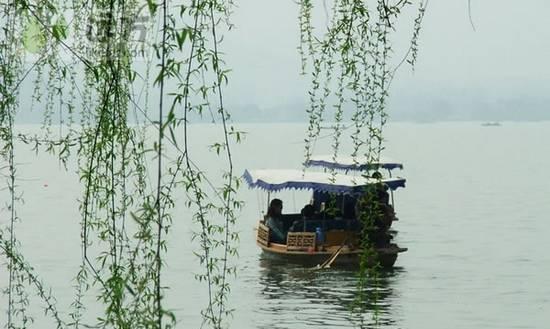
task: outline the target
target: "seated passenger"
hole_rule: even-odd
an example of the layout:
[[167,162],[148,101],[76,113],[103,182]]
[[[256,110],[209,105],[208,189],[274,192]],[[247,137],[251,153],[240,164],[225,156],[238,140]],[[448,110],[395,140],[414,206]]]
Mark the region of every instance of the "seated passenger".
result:
[[390,244],[392,237],[388,232],[388,230],[395,215],[393,208],[388,204],[384,203],[385,199],[385,195],[383,190],[378,196],[380,198],[373,199],[366,195],[357,203],[356,208],[357,217],[362,223],[363,229],[369,240],[375,247],[385,247]]
[[309,219],[313,219],[315,214],[315,210],[313,206],[310,204],[306,204],[301,211],[301,213],[303,217],[303,219],[307,220]]
[[286,234],[284,231],[281,219],[283,204],[282,200],[278,199],[273,199],[270,203],[266,216],[264,218],[267,227],[269,227],[271,233],[270,236],[270,241],[277,243],[286,243]]
[[355,206],[357,202],[357,198],[355,196],[351,195],[345,195],[343,199],[343,204],[342,209],[343,207],[343,213],[342,215],[343,219],[354,219],[355,217]]
[[301,211],[302,219],[300,220],[295,220],[290,228],[291,233],[292,232],[305,232],[306,230],[306,221],[314,219],[315,214],[315,210],[313,206],[310,204],[306,204]]

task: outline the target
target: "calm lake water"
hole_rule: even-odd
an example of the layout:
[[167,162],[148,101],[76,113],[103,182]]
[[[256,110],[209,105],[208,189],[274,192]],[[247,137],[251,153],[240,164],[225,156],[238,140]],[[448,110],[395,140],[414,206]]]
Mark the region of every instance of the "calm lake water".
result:
[[[363,316],[371,328],[548,328],[550,321],[550,146],[550,123],[504,123],[499,127],[482,127],[480,123],[391,124],[387,129],[387,157],[404,162],[405,168],[400,174],[407,179],[407,188],[396,191],[396,210],[399,218],[397,244],[410,249],[398,258],[395,270],[381,274],[378,305],[378,324],[374,323],[370,313]],[[232,328],[347,328],[358,326],[358,319],[350,314],[349,307],[354,298],[355,276],[353,270],[337,268],[313,272],[300,267],[264,259],[255,244],[254,228],[267,201],[265,194],[243,187],[239,197],[247,203],[236,224],[241,235],[238,277],[232,280],[231,306],[236,309],[229,323]],[[73,279],[79,263],[79,213],[76,199],[81,196],[81,187],[75,174],[61,169],[57,160],[46,154],[36,155],[23,146],[18,153],[20,186],[25,202],[17,209],[22,222],[17,229],[25,256],[57,298],[59,310],[66,311],[73,299]],[[164,282],[169,288],[166,303],[178,315],[178,328],[201,328],[200,311],[206,304],[205,288],[192,277],[201,271],[193,252],[189,214],[181,206],[174,217],[174,227],[169,240],[168,267]],[[300,166],[303,150],[304,124],[247,124],[238,126],[249,133],[244,143],[234,150],[238,173],[247,168],[296,168]],[[298,211],[309,198],[308,192],[285,192],[278,195],[285,203],[285,212]],[[207,152],[197,149],[196,157],[205,170],[220,170]],[[213,137],[217,128],[211,125],[193,126],[196,133],[208,140]],[[43,320],[40,308],[30,305],[36,317],[35,328],[52,328],[51,320]],[[315,153],[327,153],[330,148],[330,138],[318,140]],[[6,296],[0,296],[0,325],[5,323]],[[5,287],[6,271],[4,265],[0,269],[0,286]],[[6,225],[7,215],[4,208],[0,213],[0,225]],[[96,316],[93,304],[89,314]]]

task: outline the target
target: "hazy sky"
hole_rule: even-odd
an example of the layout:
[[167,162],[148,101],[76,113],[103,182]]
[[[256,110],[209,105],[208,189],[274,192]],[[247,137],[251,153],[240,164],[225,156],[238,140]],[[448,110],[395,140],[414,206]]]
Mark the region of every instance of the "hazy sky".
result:
[[[468,19],[468,0],[430,0],[421,32],[419,60],[413,75],[409,66],[402,66],[392,88],[392,103],[396,111],[405,111],[402,104],[418,104],[423,107],[432,99],[442,102],[468,104],[475,107],[477,102],[487,103],[513,101],[529,102],[539,99],[549,99],[546,95],[550,87],[550,24],[547,19],[550,8],[550,1],[540,0],[472,0],[472,15],[476,30],[472,29]],[[296,49],[299,43],[298,22],[298,5],[291,0],[240,0],[233,16],[236,29],[227,35],[223,46],[227,54],[226,58],[233,71],[228,89],[228,103],[239,106],[254,104],[262,108],[278,108],[304,103],[309,80],[299,75],[299,56]],[[406,24],[401,26],[398,33],[395,60],[400,59],[406,50],[404,46],[412,33],[412,21],[416,13],[414,7],[410,7]],[[316,0],[318,18],[324,19],[322,0]]]
[[[550,24],[547,17],[550,12],[550,0],[472,0],[472,16],[476,30],[472,28],[468,16],[468,0],[430,0],[424,20],[419,42],[421,48],[414,74],[409,65],[403,65],[397,74],[390,91],[389,112],[393,120],[431,121],[436,120],[550,120]],[[227,64],[232,70],[224,99],[236,121],[273,121],[304,120],[310,76],[300,76],[298,12],[300,7],[292,0],[234,0],[237,6],[232,16],[235,28],[225,35],[222,46]],[[417,11],[416,6],[410,6],[397,26],[394,61],[399,63],[408,48]],[[323,25],[327,20],[322,0],[313,0],[315,5],[314,16],[317,24]],[[32,74],[22,87],[30,94],[34,87]],[[24,120],[37,120],[37,113],[23,113]],[[22,97],[22,108],[30,108],[30,97]],[[329,8],[333,0],[326,0]],[[155,88],[151,94],[159,94]]]

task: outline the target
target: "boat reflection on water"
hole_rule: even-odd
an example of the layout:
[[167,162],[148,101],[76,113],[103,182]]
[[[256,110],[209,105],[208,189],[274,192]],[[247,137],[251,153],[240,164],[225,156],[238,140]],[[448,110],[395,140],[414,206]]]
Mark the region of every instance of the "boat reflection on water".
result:
[[[321,270],[313,270],[277,259],[260,256],[259,262],[260,268],[260,297],[261,303],[255,310],[258,314],[256,318],[258,328],[310,328],[325,327],[332,328],[337,327],[348,328],[352,327],[361,328],[391,328],[396,327],[398,323],[391,303],[394,297],[394,291],[392,287],[403,273],[404,269],[396,268],[380,272],[376,289],[372,285],[367,295],[372,299],[364,305],[362,312],[352,312],[352,307],[356,305],[357,267],[340,267]],[[372,300],[376,294],[376,303]]]

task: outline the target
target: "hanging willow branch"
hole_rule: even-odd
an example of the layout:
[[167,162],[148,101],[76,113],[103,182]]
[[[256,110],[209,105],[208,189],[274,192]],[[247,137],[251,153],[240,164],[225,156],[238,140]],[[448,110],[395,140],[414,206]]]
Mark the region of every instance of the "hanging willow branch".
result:
[[[309,104],[307,111],[309,118],[305,141],[305,162],[309,160],[314,151],[317,140],[328,109],[333,109],[331,127],[333,131],[332,148],[333,161],[337,160],[343,140],[344,120],[352,120],[351,144],[352,148],[351,155],[355,162],[379,163],[384,147],[383,133],[388,119],[386,107],[391,80],[395,73],[391,56],[393,52],[392,36],[396,33],[395,26],[404,15],[403,11],[414,3],[418,3],[418,15],[414,21],[413,34],[405,59],[414,67],[417,60],[419,35],[427,1],[389,0],[333,0],[330,24],[325,28],[312,25],[313,1],[303,0],[300,3],[300,17],[299,21],[301,34],[299,52],[302,59],[302,70],[310,66],[311,87],[308,92]],[[364,228],[362,244],[363,253],[359,272],[358,289],[358,306],[362,309],[369,299],[376,301],[376,288],[372,294],[365,294],[369,285],[377,286],[377,266],[371,262],[376,256],[376,252],[369,237],[369,232],[381,214],[375,203],[376,192],[374,189],[367,189],[362,199],[357,202],[362,210],[360,218]],[[371,177],[370,166],[363,176]],[[320,29],[321,33],[314,35],[315,29]]]
[[[16,175],[14,141],[14,121],[17,105],[17,91],[13,92],[21,69],[21,62],[17,54],[18,50],[17,45],[17,15],[15,3],[11,3],[3,9],[2,26],[2,39],[0,45],[0,140],[0,155],[3,163],[7,163],[8,175],[6,183],[10,196],[7,206],[9,213],[8,237],[5,239],[0,229],[0,238],[3,254],[10,254],[18,247],[16,236],[15,227],[17,219],[16,208]],[[25,305],[29,303],[25,292],[21,290],[21,282],[19,272],[19,268],[15,259],[8,256],[8,286],[7,290],[8,300],[8,308],[7,327],[13,327],[18,315],[23,323],[29,322],[28,317],[25,311]],[[16,308],[17,303],[21,305],[21,312]]]
[[[146,12],[162,26],[160,40],[150,33],[144,43],[152,46],[153,59],[146,57],[147,68],[144,75],[134,63],[131,35],[143,10],[142,4],[135,0],[74,0],[70,4],[59,0],[39,1],[17,0],[2,8],[6,23],[1,45],[2,91],[0,118],[3,156],[9,161],[12,220],[7,235],[2,234],[3,254],[10,262],[8,328],[23,327],[30,321],[24,310],[28,302],[24,277],[35,276],[29,266],[19,266],[20,253],[15,236],[15,186],[14,137],[38,150],[45,150],[55,154],[67,165],[70,156],[76,155],[83,192],[79,205],[81,212],[81,239],[82,259],[75,280],[75,298],[68,313],[71,321],[64,321],[54,314],[59,326],[69,323],[72,327],[93,326],[120,328],[170,328],[175,326],[175,316],[164,303],[164,288],[161,280],[165,267],[166,245],[176,201],[173,196],[177,188],[186,191],[189,198],[185,205],[194,211],[193,218],[200,228],[200,259],[205,271],[197,277],[205,280],[209,302],[203,313],[205,322],[214,328],[220,328],[231,310],[227,305],[229,291],[228,276],[236,272],[229,259],[236,255],[237,234],[232,228],[241,203],[235,197],[239,182],[233,171],[231,144],[240,141],[242,134],[231,126],[229,114],[224,105],[223,86],[229,81],[220,50],[222,31],[232,28],[228,21],[232,1],[146,1]],[[226,166],[222,177],[199,170],[188,140],[197,137],[189,132],[191,113],[202,113],[202,108],[217,107],[223,139],[209,147],[222,158]],[[17,107],[17,91],[27,77],[34,75],[33,108],[43,113],[43,136],[31,136],[14,133],[14,120]],[[90,294],[95,295],[105,308],[95,324],[84,323],[87,308],[83,301]],[[23,75],[19,71],[20,52],[34,40],[39,40],[37,58]],[[151,85],[159,89],[158,112],[148,109],[149,91],[145,90],[145,108],[133,91],[138,85],[146,89]],[[158,129],[156,141],[147,140],[147,129]],[[150,63],[155,64],[156,76],[154,81],[149,81]],[[167,160],[166,154],[172,151],[179,153],[175,161]],[[26,45],[17,35],[32,33]],[[137,125],[130,124],[129,117],[133,109]],[[54,136],[53,124],[59,124],[59,136]],[[156,161],[156,168],[148,169],[152,156]],[[81,127],[71,127],[77,117]],[[154,169],[155,183],[149,182]],[[47,294],[40,294],[45,301],[50,300]]]

